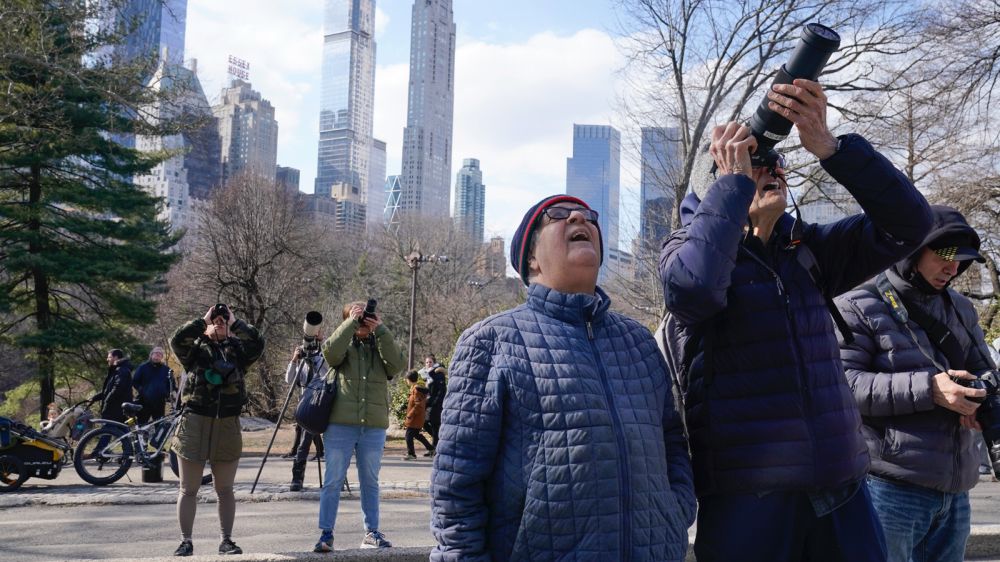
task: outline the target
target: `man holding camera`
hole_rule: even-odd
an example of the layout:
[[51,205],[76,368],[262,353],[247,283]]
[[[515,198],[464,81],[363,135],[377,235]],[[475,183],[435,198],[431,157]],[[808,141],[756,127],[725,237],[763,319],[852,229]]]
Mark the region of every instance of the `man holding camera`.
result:
[[[325,378],[329,369],[320,349],[320,343],[322,339],[322,333],[317,329],[314,335],[303,337],[303,346],[297,346],[294,351],[285,373],[285,381],[289,384],[295,384],[301,388],[305,388],[315,377]],[[295,442],[297,446],[292,469],[292,481],[289,491],[301,491],[303,484],[307,461],[311,446],[315,443],[317,459],[323,455],[322,436],[313,434],[296,424],[295,430],[296,436]]]
[[767,107],[794,123],[803,147],[818,159],[823,168],[853,195],[866,213],[826,225],[805,224],[785,211],[788,188],[781,158],[776,155],[761,167],[751,164],[758,143],[748,127],[735,122],[713,128],[708,149],[695,164],[690,192],[681,205],[682,227],[665,242],[659,263],[666,305],[675,323],[668,336],[672,350],[683,348],[691,360],[678,375],[683,395],[699,506],[695,552],[699,561],[884,561],[884,541],[864,480],[870,458],[860,432],[860,416],[844,377],[830,310],[830,297],[845,292],[914,250],[930,228],[930,208],[914,186],[863,138],[855,134],[833,137],[826,124],[826,97],[818,82],[796,78],[792,84],[772,84]]
[[868,485],[886,536],[890,562],[922,561],[959,562],[963,559],[971,522],[968,491],[978,482],[980,455],[976,448],[978,423],[975,414],[986,391],[965,386],[978,374],[995,368],[971,301],[948,286],[975,261],[985,261],[979,253],[980,239],[961,214],[948,206],[933,206],[934,225],[921,250],[895,264],[871,282],[838,298],[836,304],[852,330],[853,341],[841,343],[841,354],[848,381],[862,415],[863,431],[872,460]]

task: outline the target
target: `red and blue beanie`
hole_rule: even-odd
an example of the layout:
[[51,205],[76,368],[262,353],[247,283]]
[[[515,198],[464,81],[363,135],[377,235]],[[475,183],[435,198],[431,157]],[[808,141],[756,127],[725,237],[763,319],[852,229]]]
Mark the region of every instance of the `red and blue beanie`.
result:
[[[512,266],[519,274],[525,286],[529,285],[528,279],[529,269],[528,263],[529,257],[529,243],[531,235],[538,223],[545,208],[549,207],[561,202],[568,202],[580,205],[590,210],[590,206],[582,200],[571,196],[561,194],[546,197],[531,207],[524,216],[515,233],[511,245],[510,257]],[[603,241],[599,225],[598,228],[599,244],[601,260],[603,264]]]

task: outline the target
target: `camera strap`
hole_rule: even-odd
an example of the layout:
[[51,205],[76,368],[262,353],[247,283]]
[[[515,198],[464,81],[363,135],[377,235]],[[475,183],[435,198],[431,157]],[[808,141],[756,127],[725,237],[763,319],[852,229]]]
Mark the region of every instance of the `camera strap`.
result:
[[[923,329],[931,343],[944,354],[950,365],[955,369],[964,368],[966,355],[957,339],[944,323],[930,315],[917,305],[907,310],[903,300],[884,272],[876,277],[874,285],[867,285],[862,287],[879,296],[888,306],[892,315],[908,332],[922,354],[941,372],[947,372],[948,368],[942,365],[935,357],[933,351],[926,349],[907,321],[911,320]],[[950,300],[945,296],[947,306],[951,305]]]

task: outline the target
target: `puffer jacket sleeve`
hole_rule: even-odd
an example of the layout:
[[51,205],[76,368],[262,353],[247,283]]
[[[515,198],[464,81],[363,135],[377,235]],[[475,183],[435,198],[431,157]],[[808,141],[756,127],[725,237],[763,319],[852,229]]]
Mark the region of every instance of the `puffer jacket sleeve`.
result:
[[360,324],[354,317],[349,317],[344,320],[324,342],[322,346],[322,353],[328,365],[333,369],[338,368],[343,362],[345,358],[353,336]]
[[731,284],[731,278],[755,189],[754,181],[743,174],[722,176],[711,187],[687,227],[677,231],[667,240],[661,252],[659,268],[667,308],[685,325],[692,325],[712,317],[727,306],[726,294]]
[[402,371],[406,366],[406,361],[390,330],[383,323],[376,328],[375,333],[379,354],[385,367],[388,379],[392,380],[396,374]]
[[170,340],[170,346],[174,354],[181,363],[185,370],[192,371],[196,362],[196,358],[189,356],[196,340],[205,330],[207,325],[204,319],[198,318],[181,326],[173,335]]
[[263,353],[265,344],[264,339],[256,328],[252,325],[242,320],[237,319],[231,327],[231,333],[241,340],[243,351],[241,368],[245,371],[260,358]]
[[932,226],[932,215],[926,201],[904,174],[859,135],[851,134],[842,137],[840,151],[820,163],[824,169],[851,194],[865,212],[829,224],[811,225],[805,232],[804,241],[814,253],[824,277],[826,286],[833,296],[846,292],[903,258],[919,247]]
[[438,543],[429,559],[433,561],[489,561],[490,557],[487,550],[486,529],[488,518],[485,494],[487,480],[491,475],[501,439],[505,386],[498,367],[492,364],[493,343],[488,328],[476,325],[464,333],[457,343],[451,366],[449,389],[443,405],[442,420],[431,479],[431,529]]
[[905,415],[933,409],[932,377],[935,373],[926,371],[880,372],[873,370],[878,350],[877,342],[878,336],[870,327],[852,297],[868,293],[859,291],[835,299],[835,303],[851,330],[854,337],[852,343],[845,343],[841,334],[837,333],[840,344],[840,353],[846,377],[862,416],[876,417]]
[[[688,527],[695,522],[696,511],[696,499],[693,483],[693,477],[688,447],[681,418],[674,404],[672,393],[668,392],[663,422],[665,447],[667,459],[667,470],[671,488],[677,499]],[[661,366],[666,371],[665,363],[661,362]],[[665,378],[670,379],[668,373]]]

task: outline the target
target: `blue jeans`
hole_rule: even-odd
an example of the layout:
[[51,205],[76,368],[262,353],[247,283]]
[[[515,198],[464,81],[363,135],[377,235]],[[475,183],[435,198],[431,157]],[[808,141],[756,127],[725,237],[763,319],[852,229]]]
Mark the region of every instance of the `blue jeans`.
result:
[[968,492],[952,494],[869,476],[869,486],[875,508],[882,523],[889,553],[889,562],[963,562],[966,542],[970,532],[970,508]]
[[323,434],[325,453],[326,471],[320,497],[319,526],[321,530],[333,530],[339,505],[340,495],[352,455],[356,454],[356,463],[360,487],[361,503],[366,530],[377,530],[379,526],[379,474],[385,443],[386,430],[353,425],[330,424]]

